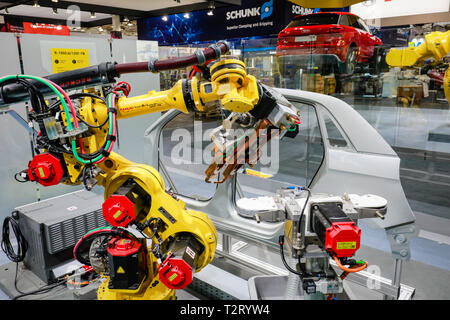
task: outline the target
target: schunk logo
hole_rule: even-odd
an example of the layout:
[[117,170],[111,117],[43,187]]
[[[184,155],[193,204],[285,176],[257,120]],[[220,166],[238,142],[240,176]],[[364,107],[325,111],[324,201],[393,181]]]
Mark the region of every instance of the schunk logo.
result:
[[226,15],[226,19],[229,20],[239,19],[244,18],[257,16],[261,16],[261,20],[271,16],[273,12],[273,0],[271,0],[264,3],[263,3],[261,7],[256,7],[237,10],[227,12]]
[[292,5],[292,13],[298,15],[302,15],[316,13],[320,11],[320,9],[305,8],[297,5]]

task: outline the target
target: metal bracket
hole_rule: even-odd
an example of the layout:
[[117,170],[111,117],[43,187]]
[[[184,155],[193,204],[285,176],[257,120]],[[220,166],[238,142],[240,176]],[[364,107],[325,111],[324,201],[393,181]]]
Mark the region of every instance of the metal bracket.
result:
[[390,228],[385,229],[386,234],[389,240],[393,257],[394,259],[398,259],[406,261],[410,259],[411,255],[410,246],[410,239],[418,235],[418,229],[415,224],[415,222]]

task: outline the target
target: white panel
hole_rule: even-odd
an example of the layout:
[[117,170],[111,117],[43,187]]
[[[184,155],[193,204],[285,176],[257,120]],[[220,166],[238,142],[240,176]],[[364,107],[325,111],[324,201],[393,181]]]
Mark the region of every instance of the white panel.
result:
[[[119,136],[119,143],[115,145],[115,151],[133,161],[140,163],[144,162],[143,156],[144,142],[144,132],[154,121],[160,117],[159,111],[158,113],[143,115],[133,118],[123,119],[118,122]],[[127,39],[114,39],[112,42],[112,52],[113,60],[119,63],[124,63],[148,61],[153,58],[158,58],[158,45],[156,41],[139,41]],[[142,95],[154,90],[159,92],[160,88],[159,74],[149,73],[138,73],[122,75],[117,81],[127,81],[131,86],[130,96]]]
[[109,42],[107,39],[78,37],[70,36],[37,35],[33,34],[23,34],[21,37],[21,44],[24,68],[24,73],[40,76],[45,76],[53,73],[52,69],[51,48],[61,48],[84,49],[89,50],[89,61],[92,66],[107,61],[111,61]]
[[372,19],[402,16],[421,14],[425,14],[443,12],[449,12],[450,0],[432,0],[425,3],[423,0],[394,0],[392,1],[376,0],[374,1],[366,1],[362,3],[351,6],[351,12],[359,16],[364,19]]
[[[9,114],[3,113],[0,108],[0,212],[0,217],[1,221],[17,206],[36,201],[36,186],[32,183],[19,183],[14,180],[14,174],[26,168],[31,156],[30,140],[27,131],[16,122]],[[0,33],[0,42],[2,46],[0,53],[0,77],[20,73],[20,64],[18,52],[17,39],[13,33]],[[10,106],[10,109],[14,110],[24,117],[25,115],[25,106],[23,103]]]

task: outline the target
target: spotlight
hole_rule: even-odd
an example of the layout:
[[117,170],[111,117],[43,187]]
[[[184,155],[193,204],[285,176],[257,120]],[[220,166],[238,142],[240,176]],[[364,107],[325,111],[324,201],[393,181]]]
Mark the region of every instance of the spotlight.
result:
[[168,17],[167,16],[163,16],[162,19],[164,21],[168,21]]
[[185,13],[184,16],[184,18],[189,19],[190,18],[190,14],[189,13]]
[[98,30],[99,32],[103,32],[105,30],[100,26],[99,25]]
[[39,3],[37,2],[39,1],[34,1],[33,7],[40,7]]
[[52,2],[56,3],[60,1],[58,0],[52,0]]
[[208,5],[208,9],[209,9],[207,13],[208,16],[212,16],[214,15],[214,11],[215,7],[214,1],[210,1]]
[[91,12],[90,18],[96,18],[96,13],[95,12]]

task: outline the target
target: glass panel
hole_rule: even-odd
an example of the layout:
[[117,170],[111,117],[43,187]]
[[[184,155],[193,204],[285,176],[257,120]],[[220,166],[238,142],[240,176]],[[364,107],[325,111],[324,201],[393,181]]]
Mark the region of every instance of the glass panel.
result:
[[194,117],[194,113],[186,114],[181,113],[169,122],[163,129],[160,137],[159,148],[160,171],[163,175],[167,188],[171,187],[173,192],[180,195],[201,200],[208,200],[214,195],[216,188],[216,184],[205,182],[205,171],[209,165],[212,149],[212,143],[210,137],[211,130],[221,125],[222,119],[221,113],[212,111],[207,114],[199,114]]
[[[300,116],[302,123],[297,127],[295,131],[289,132],[280,139],[274,139],[270,141],[268,150],[263,150],[264,155],[256,165],[252,168],[247,169],[245,173],[238,173],[238,181],[240,188],[238,191],[238,198],[241,192],[246,197],[252,197],[256,195],[263,195],[275,193],[278,188],[295,185],[300,186],[308,186],[319,169],[324,156],[323,142],[318,124],[317,115],[313,106],[297,102],[292,102],[300,111]],[[258,176],[260,173],[269,175],[265,178]]]
[[344,148],[348,147],[347,141],[345,139],[340,131],[337,127],[333,120],[331,118],[327,113],[324,113],[323,116],[324,121],[327,132],[327,138],[328,142],[331,147],[340,148]]
[[288,28],[292,27],[307,26],[316,25],[333,24],[337,24],[339,19],[339,15],[333,14],[322,14],[318,15],[305,15],[295,18],[292,22],[288,24]]
[[[364,117],[381,135],[391,146],[401,159],[400,178],[412,211],[450,218],[449,212],[450,174],[449,104],[444,94],[443,79],[448,58],[435,62],[428,60],[426,65],[409,68],[389,67],[386,61],[386,56],[390,49],[417,46],[424,42],[424,35],[436,31],[446,32],[446,27],[437,25],[424,28],[420,26],[396,27],[381,27],[371,24],[369,20],[359,20],[351,15],[336,13],[340,26],[332,25],[324,28],[320,27],[311,34],[289,35],[282,32],[277,36],[248,39],[229,39],[233,55],[239,56],[247,64],[247,72],[270,86],[308,91],[334,96],[345,101]],[[160,58],[164,56],[161,52],[171,53],[180,56],[182,51],[194,50],[207,47],[213,42],[183,47],[160,47]],[[176,75],[165,75],[165,79],[179,79],[189,75],[190,70],[182,70]],[[333,144],[342,147],[339,143],[345,143],[340,135],[331,137]],[[369,32],[357,33],[348,24]]]

